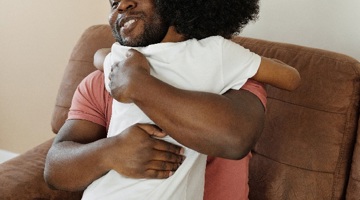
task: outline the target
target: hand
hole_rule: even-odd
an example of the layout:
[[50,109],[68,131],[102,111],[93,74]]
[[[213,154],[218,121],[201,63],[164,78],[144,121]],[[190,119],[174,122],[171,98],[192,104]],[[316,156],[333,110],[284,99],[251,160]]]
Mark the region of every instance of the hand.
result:
[[152,137],[152,136],[161,137],[167,136],[159,128],[153,125],[143,124],[137,124],[130,127],[120,134],[114,137],[114,144],[110,150],[111,155],[109,158],[111,163],[111,168],[123,175],[133,178],[156,178],[160,179],[169,177],[175,172],[184,159],[183,153],[184,149],[175,145]]
[[113,65],[109,76],[110,81],[109,85],[111,92],[112,97],[118,101],[124,103],[132,103],[131,96],[132,92],[136,92],[136,88],[141,82],[145,76],[150,76],[150,65],[145,56],[136,50],[131,49],[126,54],[127,58],[121,62]]

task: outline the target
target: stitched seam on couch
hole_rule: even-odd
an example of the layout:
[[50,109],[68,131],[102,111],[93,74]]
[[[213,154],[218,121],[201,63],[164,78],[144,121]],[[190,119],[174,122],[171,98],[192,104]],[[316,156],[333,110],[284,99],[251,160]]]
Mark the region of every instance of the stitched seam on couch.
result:
[[266,98],[273,100],[281,102],[292,105],[300,107],[307,108],[313,110],[329,113],[342,115],[346,115],[348,113],[346,112],[342,113],[338,112],[333,112],[321,109],[319,109],[312,107],[307,106],[300,104],[298,104],[290,102],[275,98],[267,96],[269,97]]
[[[347,64],[354,65],[359,62],[354,58],[345,54],[340,53],[329,50],[304,46],[290,44],[284,43],[273,43],[269,41],[265,41],[265,42],[269,42],[269,44],[263,45],[262,48],[270,48],[276,50],[281,50],[298,54],[301,53],[305,55],[312,55],[326,58],[330,60],[339,62],[340,61]],[[324,54],[320,53],[315,53],[315,51],[322,51],[327,53],[331,53],[345,56],[346,57],[353,59],[351,62],[350,60],[345,62],[343,59],[337,59],[333,57],[325,56]],[[284,45],[293,45],[296,50],[289,49],[289,47],[273,47],[274,44],[279,45],[277,44]],[[247,41],[245,42],[241,42],[242,45],[246,44],[249,45],[256,45],[256,42],[251,42]],[[307,52],[310,50],[315,50],[312,52]],[[303,50],[303,48],[306,48],[306,50]]]
[[333,174],[335,173],[331,171],[327,171],[313,170],[301,167],[296,166],[289,164],[278,161],[270,158],[266,156],[255,151],[252,152],[259,156],[261,156],[267,159],[280,164],[295,168],[300,169],[306,171],[316,172],[328,174]]

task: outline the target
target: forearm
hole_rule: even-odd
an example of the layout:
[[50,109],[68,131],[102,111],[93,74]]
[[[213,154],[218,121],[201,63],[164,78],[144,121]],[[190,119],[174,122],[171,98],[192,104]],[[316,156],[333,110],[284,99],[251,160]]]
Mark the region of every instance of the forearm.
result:
[[109,138],[106,138],[106,131],[105,127],[95,124],[85,120],[67,120],[57,135],[52,146],[49,151],[46,159],[44,176],[47,183],[52,186],[58,189],[73,191],[85,189],[89,184],[110,170],[109,161],[107,157],[111,154],[108,152],[113,141]]
[[45,173],[45,179],[49,185],[58,189],[70,191],[77,191],[84,190],[89,184],[110,170],[105,164],[106,150],[104,147],[108,146],[106,138],[92,143],[86,144],[82,144],[70,141],[64,141],[53,145],[48,154],[46,162]]
[[181,148],[161,140],[153,138],[152,135],[159,137],[164,137],[163,133],[155,126],[142,124],[136,124],[127,128],[119,134],[113,137],[106,138],[106,131],[104,127],[85,120],[68,120],[62,128],[55,139],[46,159],[45,172],[45,179],[48,184],[58,189],[73,191],[85,189],[92,182],[102,176],[110,170],[114,170],[119,173],[127,177],[138,178],[167,178],[179,167],[183,160],[183,152]]
[[182,144],[200,152],[208,155],[234,159],[239,159],[246,155],[254,145],[262,130],[264,118],[264,110],[262,104],[256,96],[246,91],[231,91],[224,95],[220,95],[202,92],[197,92],[182,90],[173,87],[150,76],[147,76],[136,86],[131,91],[132,99],[154,122],[171,136]]
[[299,72],[294,68],[280,61],[279,60],[262,57],[261,63],[257,73],[252,78],[257,81],[272,85],[272,86],[291,91],[295,90],[300,84],[301,78]]

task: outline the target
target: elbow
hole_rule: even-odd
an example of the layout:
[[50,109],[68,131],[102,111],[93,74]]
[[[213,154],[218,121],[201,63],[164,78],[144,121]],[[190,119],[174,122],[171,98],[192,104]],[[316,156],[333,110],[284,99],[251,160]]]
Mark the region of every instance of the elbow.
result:
[[298,71],[294,68],[292,68],[293,72],[290,74],[288,75],[292,78],[289,79],[291,80],[288,85],[286,89],[286,90],[291,91],[293,91],[297,89],[300,85],[301,81],[301,77]]
[[230,145],[228,146],[232,148],[230,149],[228,149],[224,158],[232,160],[240,160],[247,156],[251,150],[251,147],[246,147],[238,145]]
[[228,159],[234,160],[238,160],[242,159],[247,156],[254,147],[260,137],[260,136],[262,132],[263,126],[256,126],[258,127],[247,128],[246,130],[242,129],[241,132],[237,131],[237,133],[233,133],[228,135],[233,135],[233,137],[228,137],[226,142],[223,142],[226,144],[224,150],[220,156],[221,157]]
[[61,173],[58,173],[57,170],[49,169],[50,168],[46,166],[44,170],[44,175],[43,173],[44,180],[47,185],[50,189],[57,190],[69,191],[74,192],[79,191],[85,189],[83,188],[78,188],[70,182],[65,182],[67,181],[62,180],[62,176]]
[[245,138],[241,138],[241,137],[232,140],[227,143],[228,144],[226,149],[225,152],[222,157],[232,160],[238,160],[242,159],[248,155],[255,145],[261,133],[261,132],[255,134],[256,136]]
[[65,177],[62,173],[62,171],[61,166],[58,166],[58,164],[55,159],[52,158],[57,156],[54,156],[49,155],[50,152],[51,154],[51,148],[50,150],[47,157],[46,157],[44,170],[43,175],[44,180],[48,187],[51,189],[57,190],[74,191],[71,185],[71,182],[66,182],[64,178]]
[[57,187],[57,177],[56,162],[53,161],[56,161],[52,158],[56,156],[53,156],[52,154],[53,148],[50,148],[45,160],[45,164],[44,168],[43,177],[45,182],[48,186],[49,188],[54,189],[59,189],[59,187]]
[[44,180],[47,185],[50,189],[57,189],[57,188],[52,175],[47,168],[46,166],[45,168],[44,173],[43,177],[44,175]]
[[48,159],[46,159],[44,171],[43,176],[45,182],[50,189],[57,189],[56,184],[56,180],[55,182],[56,178],[55,173],[52,172],[55,170],[51,170],[51,168],[49,164]]
[[[239,160],[247,156],[250,152],[255,146],[260,137],[264,127],[265,115],[260,111],[257,115],[253,115],[252,119],[250,123],[243,123],[238,127],[231,130],[237,130],[228,135],[232,137],[226,137],[226,148],[224,153],[222,157],[228,159],[235,160]],[[256,113],[256,111],[253,112]]]

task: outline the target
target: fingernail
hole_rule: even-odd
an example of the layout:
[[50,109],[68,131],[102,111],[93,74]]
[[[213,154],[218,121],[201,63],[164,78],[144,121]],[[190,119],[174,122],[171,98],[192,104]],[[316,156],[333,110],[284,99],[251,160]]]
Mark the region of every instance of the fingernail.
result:
[[169,172],[169,177],[173,175],[175,173],[172,171]]
[[183,155],[184,155],[184,153],[185,149],[183,148],[180,149],[180,154]]

